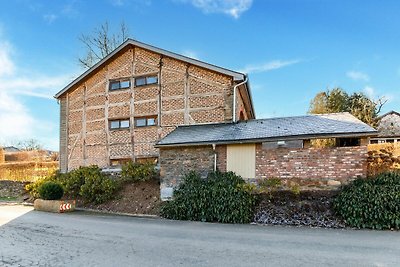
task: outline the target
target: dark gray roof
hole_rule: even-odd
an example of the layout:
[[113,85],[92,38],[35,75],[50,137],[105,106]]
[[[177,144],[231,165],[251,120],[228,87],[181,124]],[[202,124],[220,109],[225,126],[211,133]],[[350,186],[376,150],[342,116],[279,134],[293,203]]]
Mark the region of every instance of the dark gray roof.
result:
[[156,146],[198,145],[203,144],[214,144],[245,143],[280,140],[344,137],[377,136],[377,131],[348,113],[336,113],[332,114],[310,115],[303,116],[260,119],[243,121],[236,123],[205,124],[201,125],[180,126],[156,144]]

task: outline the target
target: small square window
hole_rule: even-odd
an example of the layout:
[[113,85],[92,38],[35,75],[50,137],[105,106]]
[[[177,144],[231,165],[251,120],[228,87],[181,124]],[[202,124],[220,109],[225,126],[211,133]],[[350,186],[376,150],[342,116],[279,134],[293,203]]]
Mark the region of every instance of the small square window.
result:
[[147,121],[147,125],[150,126],[156,125],[156,119],[154,118],[148,118]]
[[147,77],[147,84],[154,84],[158,83],[158,77],[156,76],[149,76],[151,77]]
[[135,85],[138,86],[146,85],[146,78],[144,77],[139,77],[141,78],[136,78],[135,81]]
[[120,128],[129,128],[130,124],[129,120],[121,120],[120,123]]
[[128,80],[126,81],[121,81],[120,84],[120,88],[122,89],[131,87],[130,86],[130,81]]
[[112,129],[116,129],[120,128],[120,125],[118,120],[116,121],[111,121],[110,124],[110,128]]
[[110,90],[118,90],[120,88],[120,84],[119,81],[113,81],[115,82],[110,82]]
[[146,126],[146,119],[144,118],[139,118],[141,119],[136,119],[136,125],[137,127],[141,127]]

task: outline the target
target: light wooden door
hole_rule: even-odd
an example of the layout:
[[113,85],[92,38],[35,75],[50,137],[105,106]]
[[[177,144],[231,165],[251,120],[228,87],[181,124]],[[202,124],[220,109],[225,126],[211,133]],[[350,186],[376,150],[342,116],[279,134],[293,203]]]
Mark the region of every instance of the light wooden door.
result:
[[255,178],[255,144],[240,144],[236,145],[227,145],[227,171],[232,171],[239,175],[243,178]]

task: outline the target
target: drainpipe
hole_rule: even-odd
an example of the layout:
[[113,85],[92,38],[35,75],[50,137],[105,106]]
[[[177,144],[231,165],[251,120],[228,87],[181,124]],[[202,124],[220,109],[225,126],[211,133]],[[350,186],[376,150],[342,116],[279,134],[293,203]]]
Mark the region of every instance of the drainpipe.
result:
[[217,168],[217,157],[216,148],[216,144],[212,144],[212,146],[214,153],[214,172],[216,172]]
[[245,77],[244,81],[237,84],[233,87],[233,119],[232,119],[235,124],[236,121],[236,93],[237,89],[239,86],[244,84],[247,83],[248,79],[247,75],[245,75]]

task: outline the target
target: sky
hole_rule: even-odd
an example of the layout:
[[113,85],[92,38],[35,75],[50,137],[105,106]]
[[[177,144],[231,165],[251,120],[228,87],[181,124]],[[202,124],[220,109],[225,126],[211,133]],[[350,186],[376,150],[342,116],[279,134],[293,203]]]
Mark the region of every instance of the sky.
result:
[[363,92],[374,100],[383,97],[388,100],[381,113],[400,109],[400,15],[400,1],[343,0],[117,0],[0,0],[0,143],[5,145],[32,138],[36,139],[46,148],[58,151],[59,135],[59,106],[53,96],[84,71],[79,65],[77,59],[85,54],[85,48],[79,40],[80,34],[89,34],[107,20],[112,31],[117,31],[121,22],[125,22],[131,37],[139,41],[230,69],[248,73],[257,118],[303,115],[307,113],[310,101],[318,92],[337,87],[345,89],[348,93]]

